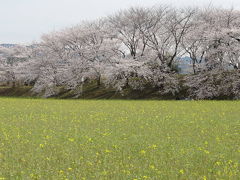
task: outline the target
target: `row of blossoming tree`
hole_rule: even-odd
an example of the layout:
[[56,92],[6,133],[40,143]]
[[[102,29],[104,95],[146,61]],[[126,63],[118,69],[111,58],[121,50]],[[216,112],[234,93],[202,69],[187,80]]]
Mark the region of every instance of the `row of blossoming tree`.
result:
[[[231,9],[205,8],[190,8],[178,9],[166,6],[159,6],[151,8],[131,8],[117,13],[113,15],[89,22],[83,22],[78,25],[59,31],[43,35],[40,43],[29,46],[16,46],[12,48],[0,48],[1,72],[0,77],[2,82],[16,86],[18,81],[33,86],[33,91],[46,96],[51,96],[59,93],[59,87],[69,90],[73,90],[77,95],[81,95],[83,84],[94,82],[100,87],[113,88],[117,91],[122,92],[126,89],[143,91],[148,87],[154,89],[162,95],[175,95],[184,92],[186,98],[203,99],[212,99],[222,97],[236,99],[240,97],[240,75],[239,71],[240,51],[240,11]],[[179,75],[177,65],[181,58],[187,56],[191,58],[192,73],[185,75]]]

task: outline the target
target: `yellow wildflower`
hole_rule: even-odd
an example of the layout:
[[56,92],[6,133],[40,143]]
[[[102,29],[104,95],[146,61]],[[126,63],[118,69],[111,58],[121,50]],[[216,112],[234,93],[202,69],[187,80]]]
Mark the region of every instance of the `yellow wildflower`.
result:
[[145,150],[141,150],[140,153],[141,155],[145,155],[146,153],[146,151]]
[[59,173],[63,174],[65,172],[62,170],[60,170]]
[[152,169],[155,169],[155,166],[153,165],[148,166]]
[[111,151],[107,149],[105,151],[106,153],[110,153]]
[[42,148],[44,147],[44,144],[42,144],[38,145]]
[[74,138],[70,138],[68,139],[70,142],[74,142]]
[[154,144],[149,148],[156,149],[157,149],[157,145],[155,144]]
[[179,174],[184,174],[184,170],[182,169],[178,171],[181,173]]
[[209,151],[205,150],[203,151],[207,154],[211,153]]

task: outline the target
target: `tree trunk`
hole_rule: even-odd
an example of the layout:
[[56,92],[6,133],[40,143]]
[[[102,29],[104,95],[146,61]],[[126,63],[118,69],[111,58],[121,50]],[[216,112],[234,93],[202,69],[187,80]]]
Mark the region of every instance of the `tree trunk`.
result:
[[101,83],[101,75],[99,75],[97,79],[97,86],[100,87]]
[[194,59],[192,59],[193,63],[193,73],[196,74],[196,60]]

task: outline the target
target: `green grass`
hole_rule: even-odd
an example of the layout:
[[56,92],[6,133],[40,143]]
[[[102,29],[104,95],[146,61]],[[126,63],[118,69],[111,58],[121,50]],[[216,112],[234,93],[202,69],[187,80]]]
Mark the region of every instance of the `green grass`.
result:
[[184,179],[239,179],[240,175],[240,102],[236,101],[132,101],[114,100],[109,101],[99,100],[55,100],[0,98],[0,179],[67,179],[71,180],[80,179],[120,179],[124,180],[143,179]]

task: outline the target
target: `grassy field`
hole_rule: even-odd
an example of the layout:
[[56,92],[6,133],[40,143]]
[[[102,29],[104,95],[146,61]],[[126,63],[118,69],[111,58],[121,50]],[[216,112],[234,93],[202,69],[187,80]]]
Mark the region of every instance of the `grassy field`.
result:
[[162,179],[192,179],[240,179],[240,101],[202,101],[198,102],[184,101],[141,101],[101,100],[97,101],[91,100],[48,100],[34,99],[0,98],[0,179],[55,179],[66,179],[70,180],[79,179],[108,179],[112,180],[119,179],[125,180]]

